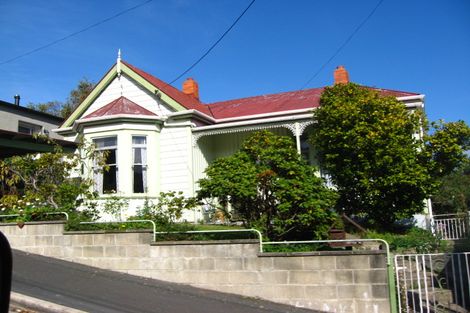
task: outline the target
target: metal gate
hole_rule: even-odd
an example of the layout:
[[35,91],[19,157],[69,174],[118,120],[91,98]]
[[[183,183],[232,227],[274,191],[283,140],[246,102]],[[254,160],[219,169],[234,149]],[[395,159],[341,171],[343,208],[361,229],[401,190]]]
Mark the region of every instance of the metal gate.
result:
[[470,312],[470,252],[464,253],[430,254],[395,255],[395,267],[397,283],[399,312],[416,313],[414,312],[445,313],[461,313]]

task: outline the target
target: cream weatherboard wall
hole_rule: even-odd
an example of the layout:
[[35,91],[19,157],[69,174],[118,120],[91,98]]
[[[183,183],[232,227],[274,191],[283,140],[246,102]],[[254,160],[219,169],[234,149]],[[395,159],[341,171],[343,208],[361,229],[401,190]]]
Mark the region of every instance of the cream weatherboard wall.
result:
[[160,141],[160,150],[161,168],[160,173],[161,191],[182,191],[187,196],[193,196],[193,177],[192,154],[192,140],[191,129],[188,124],[176,125],[170,125],[172,124],[163,126]]
[[[200,176],[198,174],[199,169],[194,169],[193,162],[193,151],[191,123],[180,123],[178,124],[165,124],[160,135],[160,163],[159,180],[160,191],[164,192],[173,191],[182,191],[185,196],[194,196],[195,188],[194,190],[195,179]],[[199,221],[203,216],[198,208],[190,212],[185,212],[182,219],[189,221]]]

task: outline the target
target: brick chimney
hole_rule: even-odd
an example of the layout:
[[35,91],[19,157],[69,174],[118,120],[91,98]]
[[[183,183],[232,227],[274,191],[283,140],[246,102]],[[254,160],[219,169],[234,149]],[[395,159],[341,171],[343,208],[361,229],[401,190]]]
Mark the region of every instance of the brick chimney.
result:
[[184,81],[183,86],[183,93],[184,93],[198,100],[199,100],[199,96],[198,83],[192,78],[188,78]]
[[349,75],[347,71],[344,67],[345,66],[339,65],[334,72],[334,84],[345,84],[349,83]]

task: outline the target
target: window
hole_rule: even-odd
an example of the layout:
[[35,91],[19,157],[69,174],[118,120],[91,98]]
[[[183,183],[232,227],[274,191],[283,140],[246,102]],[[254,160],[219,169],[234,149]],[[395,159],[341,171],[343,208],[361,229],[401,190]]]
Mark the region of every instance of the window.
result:
[[18,132],[20,133],[29,134],[31,135],[41,133],[42,127],[42,126],[37,125],[21,121],[19,121],[18,124]]
[[302,157],[306,160],[309,165],[313,165],[313,157],[310,145],[308,141],[308,135],[304,133],[300,138],[300,143],[301,153]]
[[104,169],[95,164],[94,170],[95,178],[95,190],[101,194],[108,193],[112,193],[117,191],[118,184],[117,165],[117,137],[107,137],[93,140],[97,150],[99,151],[106,152],[106,156],[105,163],[108,169]]
[[145,193],[147,186],[147,174],[146,176],[147,169],[146,140],[146,136],[133,136],[132,139],[133,163],[133,193]]

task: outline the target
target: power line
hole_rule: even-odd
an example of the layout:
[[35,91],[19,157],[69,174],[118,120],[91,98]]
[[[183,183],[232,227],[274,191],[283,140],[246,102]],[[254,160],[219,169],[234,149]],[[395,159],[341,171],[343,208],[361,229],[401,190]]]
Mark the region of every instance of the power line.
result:
[[178,80],[191,70],[201,61],[214,49],[223,38],[227,35],[243,16],[250,8],[256,0],[252,0],[248,6],[245,9],[232,24],[221,36],[204,54],[187,69],[169,83],[170,85],[177,81]]
[[305,88],[313,79],[317,77],[320,72],[335,58],[352,39],[366,23],[374,14],[383,2],[385,0],[380,0],[378,3],[369,14],[355,29],[351,34],[340,46],[335,52],[315,73],[301,88],[301,90]]
[[147,1],[121,11],[116,14],[102,20],[70,34],[66,36],[29,51],[17,56],[7,60],[0,62],[0,65],[3,65],[32,54],[47,48],[61,42],[66,40],[79,34],[87,31],[100,25],[110,21],[118,17],[136,9],[145,5],[153,1],[154,0],[147,0]]
[[[166,87],[169,86],[175,82],[186,74],[191,70],[211,52],[217,45],[231,30],[238,22],[249,9],[253,4],[256,0],[252,0],[248,6],[245,9],[237,18],[232,24],[220,37],[201,57],[183,72],[174,79],[169,83],[165,83],[165,85],[160,89],[165,92]],[[194,179],[194,172],[187,162],[185,163],[186,167],[191,174],[193,181]],[[179,148],[178,144],[174,146],[181,152],[183,152],[183,150]],[[170,136],[174,140],[173,134],[169,131]],[[210,106],[209,109],[210,111]]]

